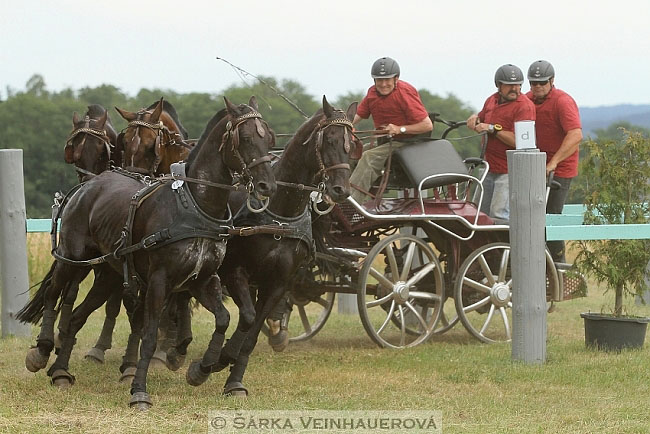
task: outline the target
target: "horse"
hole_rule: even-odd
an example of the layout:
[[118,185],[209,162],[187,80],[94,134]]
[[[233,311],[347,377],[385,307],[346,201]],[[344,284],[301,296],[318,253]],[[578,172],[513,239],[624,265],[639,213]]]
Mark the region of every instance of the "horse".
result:
[[[56,359],[47,372],[55,385],[63,388],[71,386],[75,380],[68,367],[76,335],[92,312],[102,305],[117,288],[122,288],[123,277],[127,280],[124,298],[131,328],[130,343],[142,341],[139,360],[131,386],[130,406],[145,410],[153,405],[146,388],[148,367],[156,345],[159,316],[165,302],[172,292],[187,291],[215,316],[215,331],[201,362],[209,366],[217,363],[230,316],[221,302],[219,279],[216,272],[222,261],[232,220],[228,200],[235,171],[255,194],[271,196],[277,187],[270,165],[270,150],[274,143],[274,135],[259,113],[254,96],[247,104],[234,105],[224,97],[226,107],[213,116],[187,160],[185,174],[172,182],[141,182],[150,178],[122,171],[106,171],[81,186],[70,198],[62,212],[60,242],[53,253],[57,259],[34,297],[18,314],[19,321],[36,323],[43,318],[37,346],[29,350],[25,365],[33,373],[45,367],[53,346],[53,325],[56,301],[73,302],[76,297],[68,294],[92,268],[95,273],[94,283],[85,299],[73,311],[67,328],[61,337],[63,343]],[[120,371],[136,364],[130,352],[124,359]]]
[[[129,170],[156,176],[170,173],[171,164],[186,159],[193,145],[188,140],[188,133],[181,123],[178,115],[173,105],[168,101],[162,98],[147,107],[136,112],[132,112],[115,107],[119,114],[128,122],[127,126],[118,137],[119,146],[124,152],[124,161]],[[105,357],[105,351],[111,348],[113,331],[121,308],[122,300],[116,291],[105,305],[105,318],[100,335],[96,343],[86,354],[85,359],[99,363],[104,363]],[[169,346],[170,339],[163,339],[162,347],[154,357],[154,361],[166,362],[162,355]],[[167,328],[165,322],[160,326],[163,333]],[[168,367],[175,369],[181,366]]]
[[156,176],[170,173],[170,164],[184,160],[188,157],[192,145],[187,142],[188,134],[180,122],[175,109],[169,101],[162,99],[137,112],[131,112],[115,107],[119,114],[128,122],[127,126],[118,138],[124,150],[124,166],[128,168],[137,168],[142,169],[149,174]]
[[117,146],[117,135],[106,109],[100,105],[92,104],[88,108],[83,118],[79,118],[77,112],[73,112],[73,129],[67,138],[64,150],[64,161],[75,166],[79,182],[86,180],[110,168],[111,163],[116,166],[121,166],[121,153]]
[[[198,385],[207,379],[211,372],[217,372],[229,365],[233,365],[223,391],[227,395],[247,396],[248,392],[241,382],[251,353],[256,344],[263,322],[273,307],[284,294],[298,268],[310,258],[311,248],[311,214],[308,206],[311,193],[325,194],[335,202],[341,202],[349,196],[349,178],[350,174],[349,155],[352,138],[352,120],[356,112],[356,103],[351,104],[346,112],[333,108],[323,96],[323,106],[302,125],[287,145],[280,159],[273,167],[278,188],[270,200],[265,213],[253,214],[242,208],[235,218],[237,225],[259,224],[265,222],[276,222],[284,227],[289,226],[295,228],[294,236],[277,237],[265,234],[231,240],[222,265],[218,273],[229,294],[238,306],[239,314],[237,328],[222,350],[217,365],[211,366],[201,361],[192,362],[186,373],[188,383]],[[249,287],[253,283],[257,288],[257,303],[253,303]]]

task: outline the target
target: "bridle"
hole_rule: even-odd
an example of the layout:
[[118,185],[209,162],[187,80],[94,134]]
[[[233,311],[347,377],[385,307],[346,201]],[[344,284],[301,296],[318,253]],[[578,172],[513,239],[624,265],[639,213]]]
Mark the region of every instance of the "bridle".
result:
[[[73,130],[66,140],[64,150],[69,146],[74,149],[72,142],[77,135],[83,134],[83,139],[77,146],[84,146],[87,136],[89,135],[98,139],[103,143],[107,153],[106,168],[103,170],[107,170],[110,165],[111,157],[111,148],[115,146],[111,142],[105,129],[100,130],[95,128],[90,128],[90,118],[87,114],[84,119],[84,126]],[[79,167],[75,165],[76,171],[84,175],[91,176],[97,175],[97,174]]]
[[256,166],[272,160],[272,156],[270,153],[259,158],[255,158],[247,164],[244,160],[239,151],[240,137],[239,128],[246,122],[252,120],[255,122],[255,129],[257,133],[262,139],[267,133],[262,123],[269,129],[268,124],[263,119],[261,114],[255,110],[234,118],[230,115],[231,119],[226,123],[226,130],[222,137],[221,143],[219,147],[220,152],[224,149],[227,142],[231,143],[231,150],[240,167],[239,171],[236,171],[241,177],[246,186],[246,190],[248,193],[247,205],[250,211],[256,213],[262,212],[268,207],[269,199],[263,200],[259,196],[258,199],[263,201],[264,205],[262,208],[254,209],[251,203],[251,195],[255,193],[253,178],[250,169]]
[[[161,120],[157,123],[152,123],[138,119],[137,119],[129,122],[123,132],[124,132],[130,128],[135,128],[135,136],[140,142],[139,131],[140,127],[146,128],[154,132],[156,136],[154,147],[155,158],[150,169],[150,173],[155,173],[162,160],[162,156],[158,150],[163,146],[172,146],[176,145],[191,149],[191,146],[183,140],[182,136],[177,132],[170,130]],[[153,113],[150,111],[143,110],[137,113],[138,117]]]

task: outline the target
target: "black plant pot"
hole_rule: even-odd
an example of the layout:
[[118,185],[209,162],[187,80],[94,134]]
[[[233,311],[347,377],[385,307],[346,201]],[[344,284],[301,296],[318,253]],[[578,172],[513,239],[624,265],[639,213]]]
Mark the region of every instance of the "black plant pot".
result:
[[585,342],[587,347],[593,347],[601,350],[610,351],[619,351],[624,348],[642,348],[644,343],[648,322],[650,322],[650,318],[628,317],[617,317],[610,315],[590,313],[581,313],[585,326]]

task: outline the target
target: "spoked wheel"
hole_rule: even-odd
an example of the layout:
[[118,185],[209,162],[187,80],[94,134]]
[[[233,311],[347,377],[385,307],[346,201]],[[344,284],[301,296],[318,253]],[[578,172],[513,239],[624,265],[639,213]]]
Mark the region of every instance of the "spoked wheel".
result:
[[[357,297],[359,311],[362,323],[366,331],[373,341],[382,347],[403,348],[415,346],[427,340],[432,334],[441,312],[441,302],[444,295],[443,276],[439,261],[430,246],[421,239],[411,235],[397,233],[382,240],[374,246],[365,259],[359,275],[359,285]],[[425,258],[420,261],[413,259],[418,257]]]
[[440,318],[436,327],[434,330],[434,334],[443,334],[451,329],[459,322],[459,318],[456,311],[455,304],[453,297],[448,297],[444,303]]
[[315,300],[305,298],[295,294],[290,294],[290,301],[293,306],[293,311],[289,313],[293,318],[289,322],[289,342],[297,342],[307,340],[317,334],[322,328],[331,314],[334,302],[335,295],[332,291],[324,294]]
[[[504,342],[510,342],[512,338],[512,285],[510,253],[510,245],[506,243],[492,243],[475,250],[461,265],[455,284],[454,296],[458,317],[467,330],[478,339],[485,343]],[[547,251],[546,256],[546,270],[547,292],[553,290],[553,285],[557,285],[557,273],[551,258]]]

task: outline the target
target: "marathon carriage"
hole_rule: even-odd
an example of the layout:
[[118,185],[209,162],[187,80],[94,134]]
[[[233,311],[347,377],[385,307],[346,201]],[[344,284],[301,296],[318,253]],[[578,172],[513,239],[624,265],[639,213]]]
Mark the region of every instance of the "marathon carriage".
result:
[[[295,319],[289,325],[290,341],[308,340],[323,327],[332,310],[336,293],[356,294],[359,315],[366,331],[373,341],[382,347],[401,348],[418,345],[433,335],[448,332],[459,320],[473,336],[486,343],[511,341],[512,282],[510,266],[509,225],[495,220],[479,211],[483,195],[482,183],[488,168],[487,162],[480,158],[462,159],[446,137],[449,132],[462,126],[466,123],[436,120],[448,126],[440,139],[421,140],[396,150],[389,159],[375,198],[361,205],[352,199],[335,206],[329,214],[314,218],[314,237],[317,243],[315,260],[298,274],[288,298],[290,306],[283,318],[284,325],[288,325],[292,312]],[[570,265],[554,263],[546,251],[546,289],[548,303],[573,297],[584,288],[581,277],[569,278],[566,273]]]

